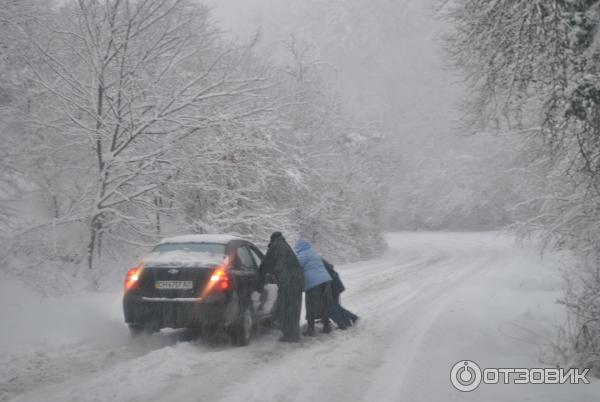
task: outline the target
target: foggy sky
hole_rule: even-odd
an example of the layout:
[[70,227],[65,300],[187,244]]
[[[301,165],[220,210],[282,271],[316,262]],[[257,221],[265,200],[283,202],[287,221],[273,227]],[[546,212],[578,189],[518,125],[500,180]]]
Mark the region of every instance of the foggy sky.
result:
[[313,44],[320,58],[332,64],[338,72],[339,80],[338,84],[353,112],[384,120],[388,133],[404,144],[409,143],[425,146],[436,138],[448,137],[454,130],[457,113],[456,108],[461,88],[455,84],[457,78],[445,67],[439,39],[441,23],[434,15],[434,0],[271,0],[213,0],[214,18],[231,35],[243,38],[260,28],[263,35],[263,44],[271,49],[278,46],[293,34]]

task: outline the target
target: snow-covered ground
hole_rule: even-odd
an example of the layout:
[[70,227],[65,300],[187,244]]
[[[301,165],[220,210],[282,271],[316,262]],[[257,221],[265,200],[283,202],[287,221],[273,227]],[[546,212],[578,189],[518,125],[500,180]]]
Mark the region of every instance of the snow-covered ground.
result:
[[343,298],[343,305],[362,316],[356,328],[305,340],[299,345],[277,343],[277,332],[260,335],[246,348],[188,340],[185,332],[170,331],[132,342],[122,321],[120,294],[83,294],[56,299],[41,298],[14,281],[4,279],[0,285],[0,401],[220,401],[474,401],[596,401],[600,392],[600,380],[587,385],[482,385],[473,393],[462,393],[452,388],[449,380],[451,366],[461,359],[472,359],[484,367],[540,367],[545,344],[553,339],[555,327],[563,318],[561,307],[554,303],[560,295],[561,284],[556,256],[550,254],[542,261],[534,246],[517,247],[511,238],[493,233],[399,233],[387,235],[390,250],[379,259],[338,267],[347,288]]

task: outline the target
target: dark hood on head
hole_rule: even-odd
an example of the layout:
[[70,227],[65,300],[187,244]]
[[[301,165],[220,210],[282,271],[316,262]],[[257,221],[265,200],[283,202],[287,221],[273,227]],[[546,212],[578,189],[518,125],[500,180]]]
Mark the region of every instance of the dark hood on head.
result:
[[281,232],[279,231],[275,231],[277,232],[273,232],[270,237],[269,247],[275,242],[279,240],[285,240]]

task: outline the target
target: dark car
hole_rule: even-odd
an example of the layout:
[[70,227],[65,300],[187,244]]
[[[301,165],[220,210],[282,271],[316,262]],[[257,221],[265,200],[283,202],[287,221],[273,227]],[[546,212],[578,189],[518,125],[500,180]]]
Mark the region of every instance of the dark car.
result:
[[133,336],[143,332],[154,332],[163,328],[226,329],[235,345],[247,345],[251,339],[253,326],[258,322],[270,319],[277,294],[275,285],[261,286],[257,270],[264,255],[255,245],[241,238],[224,235],[188,235],[164,239],[140,265],[130,270],[126,275],[123,305],[125,319]]

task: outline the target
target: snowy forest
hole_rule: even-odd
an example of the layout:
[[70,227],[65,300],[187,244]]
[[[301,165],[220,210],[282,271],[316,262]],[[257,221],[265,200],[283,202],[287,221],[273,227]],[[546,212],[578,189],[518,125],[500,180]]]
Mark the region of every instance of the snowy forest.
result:
[[301,234],[322,244],[323,249],[348,259],[369,257],[382,250],[381,213],[387,169],[392,168],[383,143],[384,133],[376,123],[351,116],[331,83],[334,75],[300,39],[284,38],[285,52],[277,63],[256,54],[260,33],[238,41],[228,40],[212,21],[209,8],[197,2],[185,0],[148,0],[140,1],[76,1],[53,4],[46,1],[9,1],[1,12],[1,27],[2,177],[2,266],[19,276],[42,277],[59,285],[70,277],[86,276],[97,287],[109,271],[122,276],[122,266],[141,248],[154,244],[158,239],[174,233],[226,233],[248,236],[263,245],[275,229]]
[[565,338],[558,348],[563,359],[585,367],[598,366],[600,354],[600,174],[600,96],[599,77],[600,45],[598,31],[600,20],[600,2],[593,0],[557,0],[553,1],[455,1],[444,10],[452,28],[447,37],[447,50],[454,65],[466,75],[470,96],[464,105],[466,129],[475,133],[492,131],[518,145],[522,161],[519,166],[520,186],[527,188],[527,195],[512,206],[517,214],[511,226],[524,236],[535,234],[543,236],[545,247],[570,250],[579,257],[575,267],[567,273],[567,292],[562,301],[570,312],[572,322],[565,331]]
[[[370,313],[395,310],[389,321],[413,322],[398,314],[413,295],[432,310],[437,296],[462,283],[443,270],[471,273],[471,260],[519,278],[529,265],[543,266],[527,252],[560,266],[560,295],[534,304],[559,304],[566,316],[552,319],[558,329],[543,346],[551,351],[545,363],[559,367],[592,367],[600,377],[600,33],[600,0],[121,0],[0,0],[0,277],[18,281],[37,294],[50,298],[83,292],[99,295],[122,290],[123,275],[162,238],[182,234],[228,234],[242,237],[265,249],[272,231],[282,231],[292,244],[299,236],[309,240],[325,258],[348,268],[349,283],[358,289],[356,309],[380,301],[372,288],[381,289],[383,302],[364,309]],[[377,322],[389,332],[361,334],[369,348],[383,338],[420,337],[404,327],[388,327],[388,317]],[[362,400],[397,400],[380,392]],[[402,356],[414,345],[407,341],[395,351]],[[549,279],[553,274],[535,271],[535,280]],[[415,328],[424,314],[414,309]],[[410,276],[425,269],[423,282]],[[437,331],[452,335],[454,326]],[[356,267],[366,270],[364,282]],[[476,260],[487,251],[489,260]]]
[[312,1],[298,6],[294,15],[283,17],[284,3],[272,9],[264,28],[246,28],[238,16],[262,10],[260,1],[243,4],[225,1],[214,6],[195,1],[76,1],[8,1],[2,12],[1,114],[2,152],[1,232],[4,267],[14,275],[35,278],[50,274],[45,285],[67,283],[74,277],[92,281],[95,288],[106,273],[116,273],[156,240],[174,233],[230,233],[248,236],[262,245],[276,228],[310,237],[329,254],[344,261],[375,256],[385,248],[381,235],[383,230],[495,230],[529,217],[536,206],[527,203],[540,190],[541,180],[522,178],[531,166],[529,146],[513,133],[479,130],[478,135],[459,127],[461,114],[453,103],[467,91],[455,83],[460,77],[438,68],[445,58],[438,49],[423,53],[417,46],[440,42],[444,29],[425,29],[417,17],[423,10],[440,13],[433,6],[397,5],[389,1],[338,3]]

